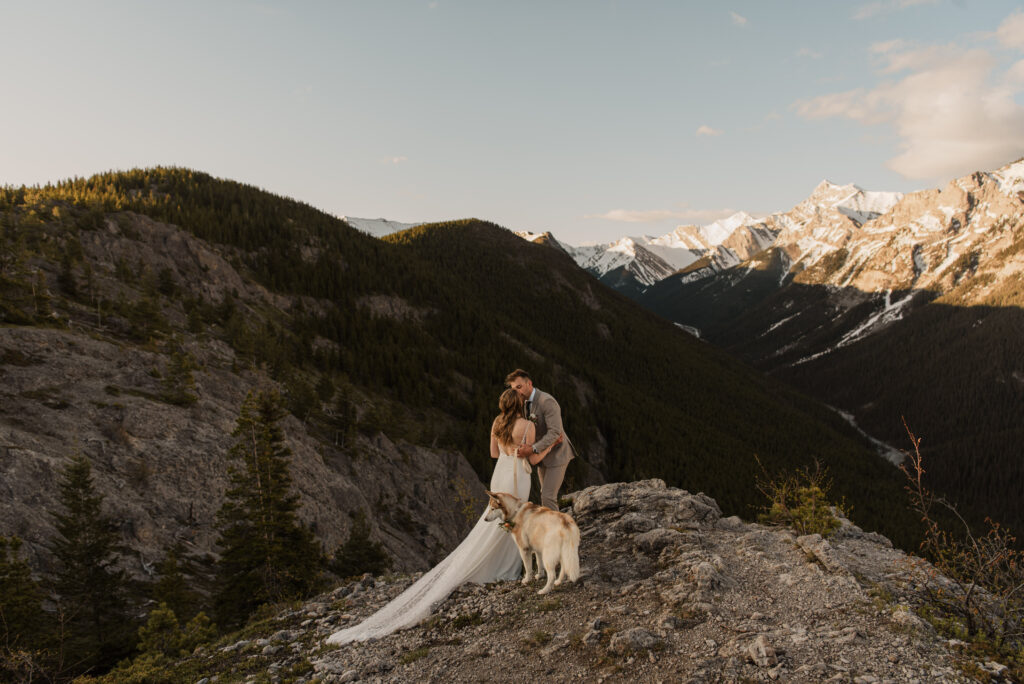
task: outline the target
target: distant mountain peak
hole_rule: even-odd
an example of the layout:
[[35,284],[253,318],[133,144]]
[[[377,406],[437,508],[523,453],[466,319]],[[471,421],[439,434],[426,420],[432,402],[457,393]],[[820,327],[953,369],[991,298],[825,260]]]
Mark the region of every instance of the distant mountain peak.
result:
[[382,237],[414,227],[422,224],[422,222],[414,223],[405,223],[393,221],[382,218],[371,219],[346,216],[341,216],[342,220],[358,230],[376,237]]

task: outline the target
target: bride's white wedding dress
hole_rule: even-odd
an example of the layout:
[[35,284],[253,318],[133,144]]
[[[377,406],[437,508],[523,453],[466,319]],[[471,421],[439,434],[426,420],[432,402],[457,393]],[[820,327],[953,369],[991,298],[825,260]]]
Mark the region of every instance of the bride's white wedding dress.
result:
[[[401,629],[415,625],[430,615],[435,607],[457,588],[467,582],[486,583],[492,581],[518,579],[522,572],[522,561],[518,550],[510,535],[494,522],[485,521],[486,509],[472,530],[454,551],[402,593],[360,624],[336,632],[327,639],[327,643],[340,644],[380,637]],[[523,500],[528,500],[531,482],[527,462],[505,452],[504,447],[500,448],[490,484],[490,491],[511,493]]]

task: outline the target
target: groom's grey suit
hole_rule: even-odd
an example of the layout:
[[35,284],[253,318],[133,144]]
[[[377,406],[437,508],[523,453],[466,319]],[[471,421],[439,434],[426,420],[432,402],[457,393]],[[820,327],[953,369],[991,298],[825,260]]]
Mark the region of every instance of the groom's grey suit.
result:
[[536,429],[535,441],[533,446],[535,453],[540,453],[557,441],[559,436],[564,436],[563,442],[554,447],[537,466],[538,477],[541,485],[541,504],[553,510],[558,510],[558,491],[562,484],[568,463],[574,456],[573,449],[563,428],[560,407],[555,399],[549,394],[535,388],[533,400],[527,402],[526,411],[528,418],[535,423]]

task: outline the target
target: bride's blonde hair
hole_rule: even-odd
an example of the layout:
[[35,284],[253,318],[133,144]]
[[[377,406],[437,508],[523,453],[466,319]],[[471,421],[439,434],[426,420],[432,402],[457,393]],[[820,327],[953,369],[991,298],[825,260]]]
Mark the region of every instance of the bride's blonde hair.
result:
[[522,397],[516,390],[508,388],[499,397],[499,408],[501,412],[495,421],[493,433],[500,444],[509,445],[513,444],[513,428],[517,419],[524,416],[524,403]]

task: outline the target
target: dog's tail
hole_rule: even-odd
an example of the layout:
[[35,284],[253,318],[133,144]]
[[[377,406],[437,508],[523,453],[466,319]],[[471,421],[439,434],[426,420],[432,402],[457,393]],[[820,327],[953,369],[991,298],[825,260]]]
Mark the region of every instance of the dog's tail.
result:
[[563,544],[561,553],[560,562],[566,577],[569,581],[574,582],[578,580],[580,575],[579,554],[580,532],[578,526],[573,522],[567,533],[567,543]]

